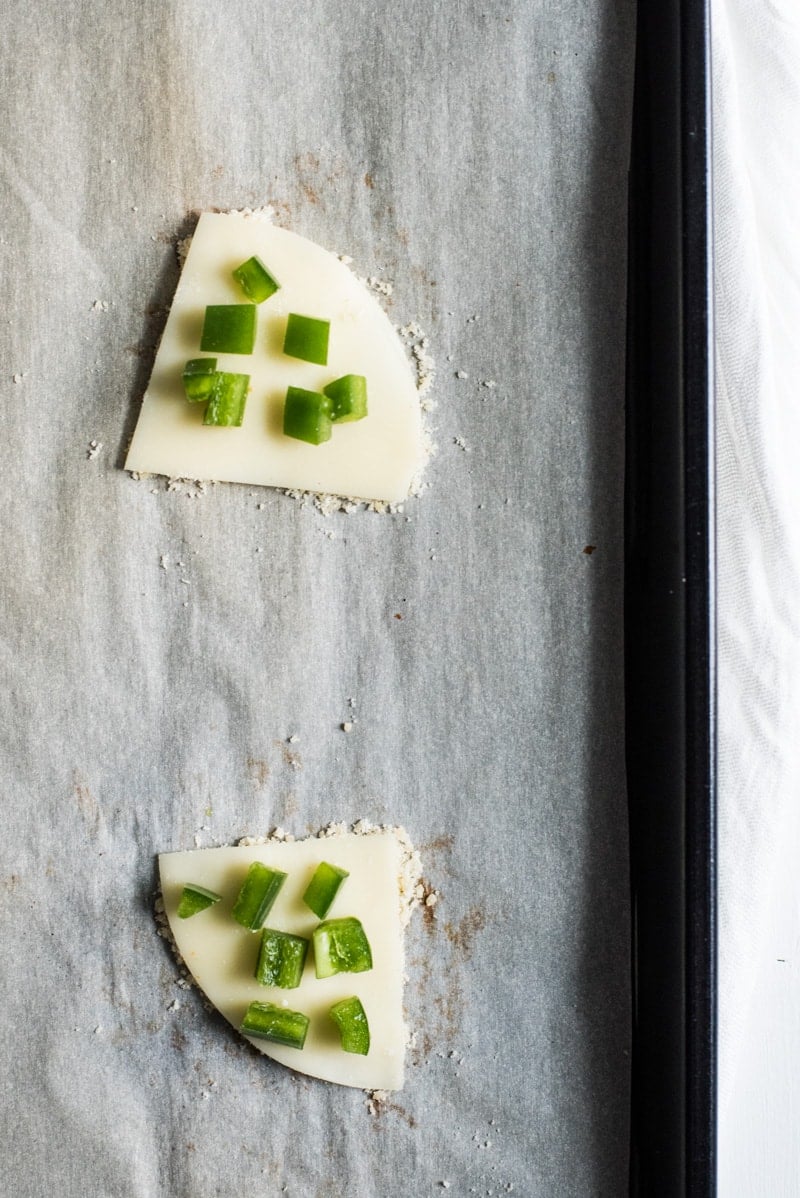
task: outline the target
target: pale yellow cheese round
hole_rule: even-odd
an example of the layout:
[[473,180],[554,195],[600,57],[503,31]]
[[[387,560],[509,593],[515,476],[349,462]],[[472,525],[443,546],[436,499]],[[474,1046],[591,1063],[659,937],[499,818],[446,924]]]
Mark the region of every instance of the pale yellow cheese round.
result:
[[[125,465],[128,470],[180,478],[236,482],[394,502],[403,501],[424,462],[421,416],[413,372],[400,339],[378,301],[336,256],[307,239],[251,215],[205,213],[199,219],[177,287]],[[282,286],[271,298],[257,306],[257,340],[252,355],[217,354],[219,370],[249,374],[252,382],[241,428],[217,428],[203,426],[203,404],[190,404],[184,396],[181,376],[186,360],[203,356],[200,340],[206,305],[248,302],[230,272],[254,254],[259,257]],[[283,435],[283,408],[288,385],[317,391],[348,372],[367,377],[369,415],[361,420],[334,426],[332,440],[316,447]],[[328,364],[322,367],[286,356],[282,349],[288,313],[292,312],[331,321]]]
[[[391,1090],[402,1088],[407,1031],[402,1013],[403,945],[399,883],[401,852],[396,836],[389,830],[367,835],[348,834],[293,842],[272,842],[252,847],[229,847],[160,854],[159,865],[165,911],[176,946],[197,984],[227,1020],[238,1029],[250,1001],[275,1002],[308,1015],[311,1023],[303,1050],[247,1037],[262,1053],[298,1071],[342,1085]],[[311,948],[300,985],[291,991],[261,985],[253,976],[261,937],[232,920],[231,910],[249,865],[257,860],[288,875],[266,920],[266,926],[310,938],[319,921],[301,899],[316,866],[324,860],[350,872],[326,917],[355,916],[362,922],[372,950],[373,970],[316,979]],[[355,994],[360,998],[367,1015],[371,1036],[370,1052],[365,1057],[342,1051],[338,1029],[327,1013],[332,1003]],[[224,896],[221,902],[187,919],[177,918],[177,907],[184,884],[199,885]]]

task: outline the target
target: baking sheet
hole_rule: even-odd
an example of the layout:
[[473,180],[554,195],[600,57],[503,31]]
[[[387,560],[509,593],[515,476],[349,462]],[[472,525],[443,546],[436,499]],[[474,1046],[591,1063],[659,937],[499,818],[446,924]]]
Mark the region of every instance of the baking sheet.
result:
[[[4,1188],[20,1198],[54,1188],[64,1195],[348,1195],[455,1194],[619,1195],[627,1178],[629,952],[621,674],[621,527],[625,197],[634,6],[532,2],[427,4],[179,2],[25,5],[15,0],[6,15],[0,74],[4,100],[0,456],[3,509],[1,756],[5,814],[0,877]],[[286,226],[354,259],[355,270],[393,282],[392,318],[421,323],[438,363],[435,457],[426,494],[396,516],[321,514],[282,495],[234,486],[166,488],[163,480],[133,481],[120,467],[177,274],[173,246],[201,210],[271,203]],[[436,921],[415,923],[409,942],[408,1016],[418,1032],[404,1091],[375,1116],[361,1094],[300,1078],[254,1055],[179,977],[152,919],[156,853],[283,827],[295,832],[357,818],[404,823],[424,852],[426,878],[443,893]]]

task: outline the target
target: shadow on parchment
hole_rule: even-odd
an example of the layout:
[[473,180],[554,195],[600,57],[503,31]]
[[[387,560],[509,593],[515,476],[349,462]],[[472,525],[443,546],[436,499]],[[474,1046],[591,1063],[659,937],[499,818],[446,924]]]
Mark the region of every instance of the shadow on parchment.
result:
[[167,240],[161,272],[156,280],[144,313],[144,324],[142,334],[136,348],[136,367],[128,398],[127,408],[120,440],[116,451],[114,464],[117,469],[123,469],[129,446],[139,415],[142,399],[148,383],[180,273],[175,248],[178,242],[192,234],[199,218],[199,212],[187,214]]
[[[623,602],[623,483],[624,475],[627,193],[634,55],[635,14],[633,5],[605,4],[596,10],[605,27],[597,38],[604,52],[596,67],[600,99],[593,104],[592,157],[588,165],[583,224],[579,231],[587,264],[582,314],[592,334],[589,346],[590,397],[587,416],[589,506],[599,542],[587,562],[593,584],[587,609],[589,654],[586,663],[589,718],[586,811],[594,850],[587,855],[576,1001],[583,1026],[591,1127],[587,1129],[593,1173],[591,1194],[596,1198],[618,1198],[627,1191],[630,1135],[631,945],[627,807],[624,746]],[[609,863],[624,862],[623,876],[610,876]]]

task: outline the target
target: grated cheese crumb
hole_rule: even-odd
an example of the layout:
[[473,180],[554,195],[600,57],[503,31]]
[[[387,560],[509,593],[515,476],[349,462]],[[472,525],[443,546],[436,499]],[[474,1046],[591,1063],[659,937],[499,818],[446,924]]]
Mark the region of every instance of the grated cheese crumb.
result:
[[191,235],[179,240],[176,245],[176,254],[178,265],[182,268],[187,258],[192,239]]
[[375,276],[369,276],[365,281],[368,286],[379,294],[388,298],[392,296],[393,292],[393,283],[382,280]]
[[165,491],[172,493],[182,494],[189,498],[196,498],[206,493],[207,481],[171,477],[166,480]]
[[374,1116],[380,1114],[383,1107],[386,1103],[389,1096],[389,1092],[385,1090],[379,1090],[368,1091],[367,1110],[370,1115]]
[[273,224],[276,213],[275,208],[269,203],[257,208],[253,208],[247,207],[240,210],[241,214],[249,219]]

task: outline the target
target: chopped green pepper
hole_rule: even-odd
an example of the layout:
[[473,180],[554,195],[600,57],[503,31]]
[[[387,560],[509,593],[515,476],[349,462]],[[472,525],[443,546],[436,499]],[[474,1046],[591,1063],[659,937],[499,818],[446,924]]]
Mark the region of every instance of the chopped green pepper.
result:
[[295,1012],[271,1003],[252,1002],[248,1007],[239,1030],[246,1035],[264,1039],[280,1044],[302,1049],[305,1041],[310,1021],[308,1017],[300,1012]]
[[287,390],[284,412],[283,430],[285,435],[316,445],[329,440],[332,433],[332,426],[330,417],[331,401],[321,393],[290,386]]
[[201,358],[187,361],[182,374],[182,379],[186,398],[191,402],[201,402],[209,399],[214,388],[217,366],[217,358]]
[[291,313],[288,317],[283,349],[284,354],[323,366],[327,364],[330,322],[325,320]]
[[296,988],[300,983],[310,941],[302,937],[273,929],[264,928],[255,972],[256,979],[263,985],[285,988]]
[[372,969],[372,958],[370,946],[361,923],[356,917],[345,917],[321,922],[314,930],[313,936],[316,978],[323,978],[342,972],[360,972]]
[[303,895],[303,900],[319,919],[324,919],[342,883],[349,876],[349,872],[325,862],[321,862],[317,867]]
[[208,305],[206,309],[201,341],[201,350],[205,352],[248,354],[252,353],[255,343],[256,329],[256,307],[252,304]]
[[208,426],[231,427],[240,427],[243,419],[250,379],[250,375],[224,372],[217,372],[214,377],[214,387],[205,410],[203,423]]
[[178,917],[182,919],[188,918],[221,901],[222,896],[199,885],[188,884],[183,887],[177,910]]
[[274,902],[277,895],[287,876],[284,872],[273,869],[255,860],[250,866],[232,911],[233,918],[251,931],[260,930],[266,917]]
[[257,304],[269,299],[281,286],[257,256],[253,256],[232,271],[233,276],[239,283],[248,299]]
[[348,374],[328,384],[324,389],[324,394],[332,400],[331,420],[335,423],[342,423],[360,420],[367,415],[367,385],[365,376],[353,374]]
[[367,1055],[370,1047],[370,1035],[368,1021],[362,1004],[358,997],[354,996],[339,1001],[330,1008],[329,1014],[339,1028],[341,1040],[342,1049],[347,1052]]

